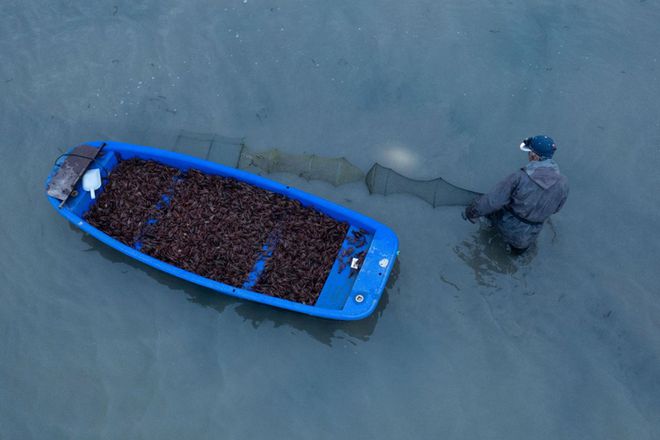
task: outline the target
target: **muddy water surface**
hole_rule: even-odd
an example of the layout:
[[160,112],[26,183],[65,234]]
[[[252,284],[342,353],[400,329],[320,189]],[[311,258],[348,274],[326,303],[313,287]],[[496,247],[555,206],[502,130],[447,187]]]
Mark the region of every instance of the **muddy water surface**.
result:
[[[660,437],[660,309],[657,226],[660,155],[660,5],[652,1],[598,2],[540,1],[406,1],[320,2],[199,1],[77,2],[27,0],[0,4],[0,198],[5,209],[0,217],[0,397],[0,438],[241,438],[654,439]],[[58,216],[44,199],[44,181],[53,159],[70,146],[87,140],[110,139],[173,148],[182,131],[243,139],[254,150],[276,148],[292,153],[346,158],[366,172],[375,161],[415,179],[442,177],[471,189],[486,190],[526,161],[516,147],[522,137],[540,133],[552,135],[560,146],[556,159],[572,185],[568,203],[542,232],[537,248],[523,258],[511,258],[491,231],[461,221],[459,208],[436,208],[408,195],[372,196],[360,181],[338,187],[281,173],[272,177],[365,213],[393,227],[401,242],[400,262],[376,314],[354,324],[323,321],[225,297],[150,269],[84,236]]]

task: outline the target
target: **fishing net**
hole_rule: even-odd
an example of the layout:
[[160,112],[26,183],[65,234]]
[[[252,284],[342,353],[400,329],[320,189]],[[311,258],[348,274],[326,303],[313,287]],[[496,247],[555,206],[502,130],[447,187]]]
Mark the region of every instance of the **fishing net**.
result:
[[376,162],[368,172],[365,180],[370,193],[385,195],[396,193],[405,193],[414,195],[426,201],[434,207],[440,206],[467,205],[480,193],[460,188],[440,178],[425,181],[412,179],[402,175],[391,169],[380,165]]
[[250,152],[246,147],[241,153],[238,167],[242,169],[248,169],[255,166],[268,173],[276,173],[281,172],[295,174],[309,180],[322,180],[337,186],[352,182],[364,180],[364,172],[344,158],[327,158],[306,154],[293,154],[285,153],[277,149],[273,149],[262,152]]
[[202,159],[208,160],[228,166],[237,167],[245,141],[241,138],[229,137],[211,133],[203,133],[181,130],[176,140],[174,151],[198,157]]
[[190,132],[182,130],[177,138],[175,150],[181,152],[252,172],[279,173],[291,173],[309,180],[322,180],[337,186],[363,180],[371,193],[385,195],[397,193],[404,193],[416,196],[426,201],[434,207],[458,205],[468,205],[479,193],[458,187],[441,178],[426,181],[411,179],[377,163],[373,165],[367,174],[343,157],[339,158],[326,158],[311,154],[293,154],[274,149],[256,152],[249,149],[242,138],[234,138],[213,134]]

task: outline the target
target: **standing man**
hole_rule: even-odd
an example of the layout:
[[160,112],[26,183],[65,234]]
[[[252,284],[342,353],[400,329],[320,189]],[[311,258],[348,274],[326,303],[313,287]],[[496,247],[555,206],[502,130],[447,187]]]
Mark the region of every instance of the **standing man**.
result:
[[524,140],[520,145],[520,149],[528,153],[529,163],[503,180],[490,192],[478,197],[465,209],[463,217],[473,223],[480,217],[487,217],[502,236],[504,240],[511,248],[512,254],[521,254],[534,243],[543,226],[544,221],[563,207],[569,191],[567,178],[560,173],[558,166],[552,158],[556,149],[554,141],[548,136],[538,135]]

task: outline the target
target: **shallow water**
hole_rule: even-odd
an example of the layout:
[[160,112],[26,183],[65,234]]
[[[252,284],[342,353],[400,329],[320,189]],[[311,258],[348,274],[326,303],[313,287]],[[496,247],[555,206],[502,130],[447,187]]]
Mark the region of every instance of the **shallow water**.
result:
[[[263,2],[255,1],[192,2],[147,0],[136,2],[5,1],[0,6],[0,149],[4,159],[0,189],[6,212],[0,217],[0,336],[0,438],[387,438],[654,439],[660,437],[660,308],[657,225],[660,153],[660,4],[650,1],[567,2],[514,0],[502,4],[472,1]],[[345,157],[366,172],[375,161],[413,178],[442,178],[482,192],[525,162],[516,146],[521,138],[538,133],[552,134],[560,146],[556,158],[572,185],[566,208],[545,228],[534,251],[518,259],[508,256],[490,231],[461,221],[459,208],[436,208],[408,195],[375,196],[361,182],[338,186],[279,173],[271,177],[363,212],[393,227],[401,241],[400,262],[377,312],[367,320],[350,323],[324,321],[229,298],[160,273],[94,241],[67,224],[46,202],[43,183],[54,159],[67,147],[91,139],[109,139],[172,148],[182,132],[241,138],[252,148]]]

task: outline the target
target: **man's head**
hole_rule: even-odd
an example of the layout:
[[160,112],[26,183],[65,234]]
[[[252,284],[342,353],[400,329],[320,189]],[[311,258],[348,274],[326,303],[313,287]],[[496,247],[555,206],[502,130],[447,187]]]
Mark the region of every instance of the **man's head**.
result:
[[520,145],[520,149],[523,151],[528,152],[529,161],[538,160],[543,160],[552,158],[556,150],[556,146],[552,138],[542,135],[539,135],[525,139]]

